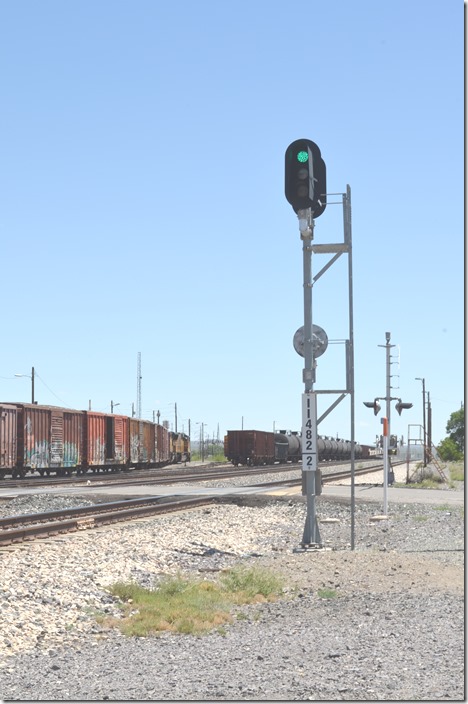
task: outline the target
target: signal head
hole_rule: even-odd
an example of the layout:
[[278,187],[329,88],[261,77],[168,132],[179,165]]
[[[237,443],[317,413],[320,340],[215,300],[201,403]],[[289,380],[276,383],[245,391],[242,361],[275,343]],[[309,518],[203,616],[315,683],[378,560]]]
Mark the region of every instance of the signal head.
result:
[[396,409],[399,415],[401,415],[402,410],[409,409],[413,407],[413,403],[405,403],[401,401],[401,399],[400,398],[398,402],[395,406],[395,410]]
[[380,404],[378,402],[376,398],[373,402],[363,402],[364,405],[369,408],[373,408],[374,412],[374,416],[378,414],[381,408]]
[[321,155],[319,147],[311,140],[301,139],[290,144],[285,153],[285,192],[286,198],[295,211],[311,208],[313,212],[313,217],[316,218],[324,212],[326,205],[326,167]]

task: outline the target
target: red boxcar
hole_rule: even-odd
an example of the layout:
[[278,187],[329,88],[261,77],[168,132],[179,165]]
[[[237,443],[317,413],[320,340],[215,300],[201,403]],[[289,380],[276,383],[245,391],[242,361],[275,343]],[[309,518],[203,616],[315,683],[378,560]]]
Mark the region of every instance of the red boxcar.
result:
[[125,416],[101,413],[92,411],[86,411],[86,453],[84,465],[84,470],[91,469],[99,469],[110,470],[129,465],[129,427],[130,419]]
[[155,463],[156,438],[155,435],[155,425],[151,422],[146,420],[135,418],[129,419],[130,433],[130,464],[138,466],[140,465],[145,466],[150,465]]
[[275,459],[275,454],[274,433],[270,432],[251,430],[239,430],[235,431],[229,431],[225,437],[224,446],[225,456],[236,466],[239,464],[251,466],[274,463]]
[[114,463],[117,465],[127,465],[129,461],[129,418],[125,416],[116,416],[110,416],[113,418],[112,431],[113,442],[111,444],[111,451]]
[[169,431],[167,428],[161,425],[156,425],[156,461],[159,466],[167,465],[170,461],[170,454]]
[[0,406],[0,478],[4,478],[5,474],[12,474],[15,470],[17,462],[17,422],[18,410],[15,405],[1,403]]
[[24,476],[28,472],[38,471],[42,475],[54,471],[59,474],[70,473],[72,469],[80,465],[83,457],[84,439],[84,416],[83,412],[51,406],[40,406],[36,404],[15,404],[17,411],[17,465],[14,475]]
[[85,414],[81,411],[73,411],[66,409],[63,412],[63,467],[67,470],[70,468],[78,468],[82,465],[85,452]]

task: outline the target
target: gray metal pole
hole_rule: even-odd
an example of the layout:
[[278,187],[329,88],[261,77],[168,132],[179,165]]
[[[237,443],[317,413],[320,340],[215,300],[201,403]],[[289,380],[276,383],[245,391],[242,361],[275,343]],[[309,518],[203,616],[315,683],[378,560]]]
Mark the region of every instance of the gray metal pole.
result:
[[32,384],[32,404],[36,403],[35,402],[35,395],[34,391],[35,379],[35,370],[33,365],[32,370],[31,378]]
[[430,399],[430,392],[427,392],[427,451],[428,459],[430,459],[432,455],[432,413]]
[[316,492],[317,442],[317,419],[316,396],[313,392],[313,387],[315,380],[315,364],[313,350],[312,293],[312,244],[314,225],[312,209],[298,210],[299,226],[303,243],[303,284],[304,306],[304,363],[303,378],[305,390],[303,397],[302,420],[302,450],[303,464],[302,469],[303,487],[306,497],[307,511],[302,542],[302,546],[321,546],[321,538],[317,519],[315,502]]
[[423,406],[423,466],[426,467],[427,465],[427,452],[426,429],[426,401],[425,382],[425,378],[423,378],[422,381]]
[[386,338],[386,414],[388,425],[388,431],[389,443],[390,441],[390,430],[391,426],[390,422],[391,404],[391,375],[390,373],[391,369],[390,350],[393,345],[390,345],[391,332],[385,332]]
[[353,279],[352,256],[352,227],[351,204],[351,190],[348,184],[346,194],[343,194],[344,241],[348,246],[348,264],[349,322],[349,346],[347,352],[347,389],[350,394],[351,453],[351,525],[351,550],[354,550],[355,544],[355,399],[354,376],[354,335],[353,312]]

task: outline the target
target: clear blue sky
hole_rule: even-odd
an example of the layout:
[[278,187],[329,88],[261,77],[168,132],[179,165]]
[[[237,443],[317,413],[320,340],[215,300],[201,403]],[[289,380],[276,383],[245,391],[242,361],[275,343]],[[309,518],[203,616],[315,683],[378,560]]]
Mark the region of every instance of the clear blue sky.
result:
[[[111,400],[121,405],[115,410],[129,415],[137,399],[137,358],[141,352],[143,418],[158,410],[172,423],[177,402],[179,431],[191,421],[193,437],[206,422],[205,436],[243,427],[265,430],[301,427],[302,360],[293,349],[292,336],[303,323],[302,254],[296,215],[284,197],[284,153],[289,143],[303,136],[318,143],[327,166],[327,191],[340,194],[352,186],[356,413],[356,440],[373,443],[381,422],[361,402],[385,395],[385,336],[390,331],[393,348],[392,394],[415,405],[399,417],[392,407],[392,432],[406,437],[408,424],[422,423],[422,377],[431,396],[434,442],[446,437],[445,424],[464,396],[464,4],[454,0],[337,1],[293,0],[181,1],[123,0],[6,0],[0,5],[1,127],[0,209],[2,293],[0,365],[0,400],[30,401],[30,381],[14,375],[36,373],[36,401],[46,404],[109,411]],[[326,330],[331,342],[348,337],[347,260],[345,255],[315,284],[313,321]],[[344,377],[342,345],[332,344],[318,361],[316,389],[341,387]],[[330,205],[316,222],[315,243],[343,240],[341,205]],[[320,434],[350,437],[350,403],[346,398],[319,427]],[[314,254],[315,272],[327,261]]]

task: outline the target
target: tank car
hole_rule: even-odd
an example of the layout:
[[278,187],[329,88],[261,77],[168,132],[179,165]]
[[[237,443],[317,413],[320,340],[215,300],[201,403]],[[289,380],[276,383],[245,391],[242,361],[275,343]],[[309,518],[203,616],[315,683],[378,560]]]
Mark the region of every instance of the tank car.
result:
[[288,449],[289,460],[292,462],[297,462],[301,461],[302,457],[302,437],[300,433],[294,432],[290,432],[287,436],[289,448]]
[[275,459],[281,463],[292,462],[299,462],[302,458],[301,435],[300,433],[283,430],[281,430],[275,434]]
[[275,454],[275,460],[282,464],[286,463],[288,461],[289,447],[288,439],[287,439],[285,431],[280,431],[275,434],[274,438]]

